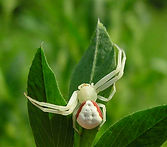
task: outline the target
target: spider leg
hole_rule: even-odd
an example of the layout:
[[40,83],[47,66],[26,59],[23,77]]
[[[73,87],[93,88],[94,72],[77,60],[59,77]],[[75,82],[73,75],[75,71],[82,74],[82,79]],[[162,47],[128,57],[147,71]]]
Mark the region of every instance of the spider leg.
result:
[[58,114],[67,115],[71,113],[72,113],[76,106],[78,102],[77,95],[77,91],[74,91],[67,105],[65,106],[61,106],[48,103],[42,102],[38,102],[40,101],[35,100],[32,98],[28,96],[24,93],[27,98],[28,98],[30,102],[40,109],[45,112],[57,113]]
[[103,118],[102,122],[99,127],[98,129],[100,129],[102,126],[106,121],[106,108],[104,104],[98,103],[98,106],[102,108],[103,112]]
[[118,62],[117,60],[117,65],[116,69],[108,74],[100,80],[95,84],[95,89],[97,89],[104,84],[113,77],[120,72],[121,68],[121,66],[122,54],[123,50],[119,48],[115,43],[114,45],[118,50],[118,60],[117,58]]
[[117,75],[113,78],[108,81],[102,85],[97,89],[96,90],[98,94],[99,92],[104,90],[111,86],[112,85],[122,77],[124,69],[126,58],[125,53],[122,49],[123,53],[122,51],[123,55],[123,57],[120,70],[118,74],[119,75]]
[[44,112],[52,113],[61,114],[63,113],[63,111],[55,110],[49,108],[45,108],[40,106],[37,104],[33,102],[31,102],[31,103]]
[[111,100],[114,95],[116,91],[115,82],[113,85],[113,90],[109,96],[108,98],[102,97],[104,96],[97,95],[97,99],[99,99],[99,100],[107,102]]
[[65,111],[56,110],[51,108],[47,108],[40,106],[37,104],[33,102],[30,102],[44,112],[52,113],[64,115],[68,115],[72,113],[76,106],[74,106],[78,104],[77,103],[71,106],[71,108],[69,110]]

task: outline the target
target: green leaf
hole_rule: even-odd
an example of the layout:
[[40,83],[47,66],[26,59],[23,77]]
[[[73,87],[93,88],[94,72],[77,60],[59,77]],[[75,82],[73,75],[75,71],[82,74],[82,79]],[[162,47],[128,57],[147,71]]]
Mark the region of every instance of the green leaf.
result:
[[[98,21],[97,27],[95,32],[92,38],[92,40],[88,49],[75,69],[72,75],[72,79],[71,80],[69,94],[71,95],[75,89],[76,90],[77,90],[79,85],[83,83],[95,83],[103,77],[112,71],[115,67],[115,57],[114,48],[111,41],[109,36],[104,26]],[[80,137],[76,132],[74,141],[75,142],[75,146],[84,147],[89,147],[91,146],[97,132],[97,128],[90,130],[82,129],[82,132]],[[111,90],[112,89],[110,89],[105,92],[105,94],[109,94]]]
[[[29,118],[32,129],[36,144],[39,147],[55,147],[59,146],[63,147],[70,146],[68,147],[73,146],[73,134],[72,121],[71,116],[65,117],[65,116],[46,113],[42,111],[38,108],[33,105],[28,101],[28,108]],[[46,60],[42,49],[40,48],[39,48],[35,56],[30,69],[28,79],[27,91],[29,96],[39,101],[52,103],[55,104],[62,105],[66,105],[66,103],[64,99],[60,93],[53,73],[49,67]]]
[[98,147],[126,147],[124,146],[133,147],[157,147],[161,146],[163,142],[167,141],[167,105],[163,105],[165,106],[160,106],[135,113],[126,117],[115,124],[108,129],[95,146]]

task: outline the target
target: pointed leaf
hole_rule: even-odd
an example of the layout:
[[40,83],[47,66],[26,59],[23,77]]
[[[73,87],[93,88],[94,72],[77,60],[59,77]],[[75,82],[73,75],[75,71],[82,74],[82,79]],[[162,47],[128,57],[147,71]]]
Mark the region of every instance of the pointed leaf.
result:
[[[69,146],[73,146],[73,132],[71,116],[66,117],[61,115],[49,115],[49,113],[46,113],[42,111],[38,108],[33,105],[29,102],[28,101],[28,106],[29,118],[33,133],[35,140],[37,146],[42,147],[54,147],[59,146],[64,147]],[[31,66],[29,74],[28,79],[27,91],[29,96],[39,101],[52,103],[55,104],[61,105],[65,105],[66,103],[64,99],[61,95],[60,93],[53,73],[49,67],[46,60],[42,49],[40,48],[39,48],[35,56]]]
[[[72,75],[72,79],[71,80],[69,94],[70,92],[70,96],[74,90],[77,90],[79,85],[83,83],[95,83],[103,77],[112,71],[115,67],[115,59],[114,48],[111,41],[109,36],[104,26],[98,21],[97,27],[95,32],[92,38],[92,40],[88,49],[75,69]],[[82,132],[81,136],[75,134],[75,146],[77,146],[90,147],[92,143],[97,132],[97,128],[95,129],[89,130],[83,129]],[[106,95],[110,93],[111,89],[110,89],[105,92]]]
[[118,122],[109,128],[101,138],[95,146],[96,147],[109,147],[107,146],[114,147],[157,147],[161,146],[163,142],[167,141],[167,105],[163,105],[165,106],[160,106],[150,109],[143,111],[138,112],[128,116]]

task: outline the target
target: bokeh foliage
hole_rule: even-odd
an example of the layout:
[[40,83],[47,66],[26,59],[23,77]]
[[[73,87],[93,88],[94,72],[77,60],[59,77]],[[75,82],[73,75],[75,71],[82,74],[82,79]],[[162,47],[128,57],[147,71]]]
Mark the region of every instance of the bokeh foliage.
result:
[[[167,49],[166,51],[167,43],[167,0],[110,0],[101,1],[97,0],[84,0],[80,1],[74,0],[54,0],[37,0],[39,1],[30,0],[26,1],[22,0],[0,0],[0,115],[0,146],[11,146],[15,147],[28,146],[35,146],[30,126],[28,120],[26,100],[22,94],[26,89],[26,82],[30,65],[36,50],[40,45],[43,40],[44,42],[43,47],[50,65],[55,73],[63,95],[68,98],[68,87],[71,73],[74,67],[78,62],[88,46],[92,34],[96,25],[98,16],[106,27],[113,41],[126,50],[127,60],[124,77],[117,83],[117,92],[112,101],[108,105],[112,106],[109,112],[113,116],[110,123],[112,124],[126,114],[131,112],[161,104],[167,103]],[[107,128],[109,124],[106,124],[102,129]]]

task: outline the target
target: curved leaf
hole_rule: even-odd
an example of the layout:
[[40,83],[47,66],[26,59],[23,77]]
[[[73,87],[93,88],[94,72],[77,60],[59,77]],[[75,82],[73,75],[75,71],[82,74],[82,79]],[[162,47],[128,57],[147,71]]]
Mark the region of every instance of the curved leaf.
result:
[[[83,83],[95,83],[103,77],[112,71],[115,67],[115,57],[114,48],[111,41],[109,36],[104,26],[98,21],[97,27],[95,32],[92,38],[92,40],[88,49],[75,69],[72,75],[72,79],[71,80],[69,94],[70,92],[70,96],[74,90],[78,89],[78,86]],[[94,139],[97,132],[97,128],[90,130],[82,129],[82,132],[80,137],[76,132],[75,137],[75,146],[86,147],[90,147]],[[111,90],[110,88],[105,91],[105,95],[109,94]]]
[[[28,101],[28,106],[29,118],[33,133],[35,140],[37,146],[42,147],[55,147],[59,146],[63,147],[70,146],[68,147],[73,146],[73,132],[71,116],[66,117],[61,115],[54,115],[56,114],[49,115],[49,113],[46,113],[42,111],[33,105]],[[66,103],[64,99],[61,95],[60,93],[53,73],[49,67],[46,60],[43,52],[41,48],[39,48],[35,56],[30,69],[28,79],[27,91],[29,96],[39,101],[47,102],[60,105],[65,105]]]
[[163,142],[167,141],[167,105],[163,105],[165,106],[160,106],[150,109],[143,111],[138,112],[128,116],[118,122],[109,128],[100,139],[95,146],[96,147],[157,147],[161,146]]

